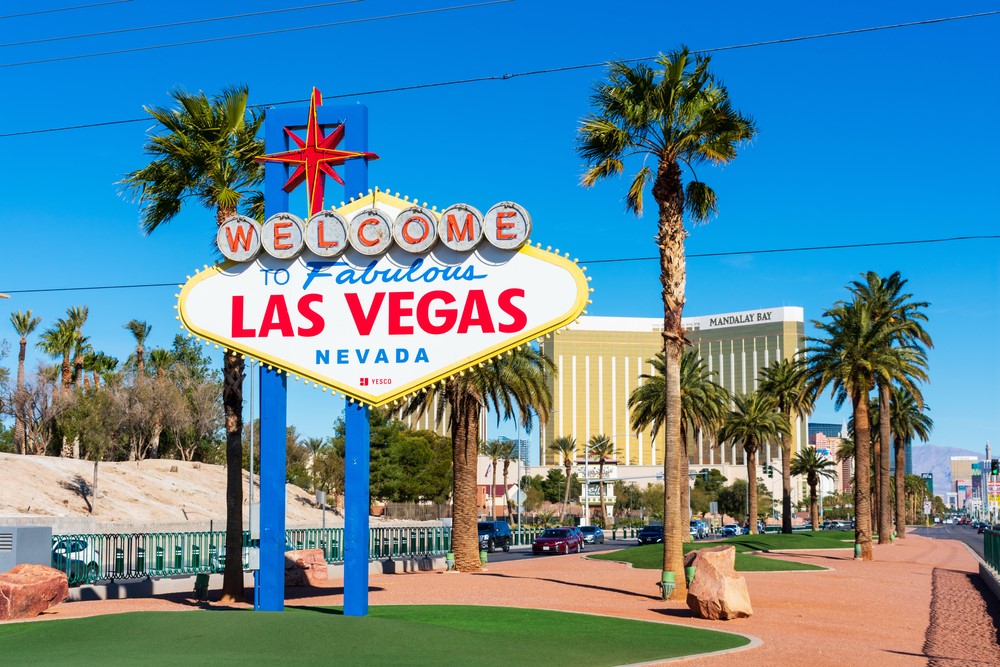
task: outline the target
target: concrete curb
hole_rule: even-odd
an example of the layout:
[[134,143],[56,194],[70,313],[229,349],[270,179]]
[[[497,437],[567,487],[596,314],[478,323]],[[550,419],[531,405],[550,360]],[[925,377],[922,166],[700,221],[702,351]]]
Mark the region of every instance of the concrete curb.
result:
[[989,567],[985,560],[980,556],[967,544],[963,542],[958,542],[966,548],[969,553],[978,563],[978,573],[983,582],[990,590],[999,602],[1000,600],[1000,574]]

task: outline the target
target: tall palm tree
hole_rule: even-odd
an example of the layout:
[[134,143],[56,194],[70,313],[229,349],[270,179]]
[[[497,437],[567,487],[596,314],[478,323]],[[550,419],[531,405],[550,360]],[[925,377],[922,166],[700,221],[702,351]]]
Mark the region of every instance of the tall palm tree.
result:
[[132,319],[123,326],[134,336],[136,343],[136,352],[137,380],[141,382],[144,378],[145,358],[145,342],[151,332],[152,327],[145,322],[136,319]]
[[555,370],[551,360],[540,351],[530,346],[522,346],[451,377],[413,397],[403,409],[404,415],[420,415],[426,410],[434,410],[436,422],[443,423],[446,415],[452,440],[453,471],[454,475],[452,544],[456,569],[464,572],[479,571],[482,567],[479,557],[477,519],[477,461],[481,412],[488,406],[499,416],[508,419],[516,417],[526,429],[530,428],[532,411],[537,412],[541,421],[548,419],[552,398],[548,383]]
[[812,530],[819,531],[819,511],[817,497],[817,487],[820,478],[835,479],[836,475],[835,469],[836,463],[821,454],[813,447],[808,446],[799,450],[790,464],[791,474],[798,476],[806,475],[810,496],[810,511]]
[[[689,504],[688,471],[689,458],[686,454],[688,440],[699,430],[713,440],[727,413],[731,399],[727,390],[714,381],[715,371],[709,371],[706,363],[697,350],[689,349],[683,353],[680,366],[681,441],[684,445],[685,454],[681,460],[681,476],[684,481],[681,488],[680,509],[686,515]],[[643,383],[631,393],[627,404],[631,412],[631,427],[637,432],[649,427],[653,440],[662,427],[665,413],[665,366],[662,353],[649,361],[655,373],[641,375]],[[685,531],[685,539],[690,540],[690,533]]]
[[[754,120],[733,109],[726,87],[709,71],[710,57],[692,57],[686,46],[657,58],[655,69],[645,64],[611,63],[607,81],[595,85],[592,100],[595,111],[582,120],[577,149],[588,166],[581,181],[589,188],[603,178],[618,176],[624,171],[626,158],[634,158],[641,166],[633,176],[625,200],[627,210],[642,214],[644,192],[649,184],[658,207],[657,242],[660,258],[660,277],[664,313],[663,350],[666,372],[664,484],[665,537],[663,570],[673,572],[677,584],[672,598],[683,600],[686,595],[682,548],[689,529],[681,521],[682,471],[683,445],[680,434],[680,365],[685,339],[682,317],[685,300],[686,269],[684,243],[687,233],[684,223],[685,212],[693,222],[706,222],[717,210],[717,194],[696,176],[693,167],[704,164],[727,164],[736,158],[738,146],[756,136]],[[683,169],[688,168],[688,183],[684,184]]]
[[11,314],[10,320],[19,338],[19,345],[18,364],[14,397],[15,419],[14,445],[16,454],[26,454],[26,405],[25,374],[24,369],[28,336],[35,330],[41,321],[40,317],[33,316],[31,310],[18,311]]
[[56,359],[61,358],[61,367],[60,380],[63,391],[68,392],[72,376],[70,359],[76,340],[76,329],[72,322],[66,319],[59,319],[51,328],[42,333],[38,346],[43,352]]
[[806,351],[809,355],[809,390],[818,393],[830,386],[838,409],[847,399],[851,401],[855,448],[855,508],[856,518],[855,543],[863,560],[872,560],[871,485],[870,427],[869,395],[878,377],[896,378],[911,391],[916,390],[912,375],[897,376],[897,371],[904,365],[915,371],[922,356],[920,351],[907,346],[891,347],[891,342],[898,339],[896,324],[885,318],[873,317],[871,305],[862,299],[848,303],[838,303],[823,313],[824,321],[812,322],[823,336],[808,339],[812,346]]
[[721,442],[742,443],[746,455],[750,533],[757,534],[757,489],[756,454],[760,446],[782,435],[790,437],[789,427],[784,415],[778,410],[774,399],[759,390],[746,394],[733,395],[733,409],[726,417],[718,435]]
[[510,443],[496,439],[494,439],[480,444],[480,454],[490,458],[490,469],[492,474],[492,478],[489,495],[490,499],[490,511],[491,519],[496,520],[495,503],[495,492],[498,462],[503,459],[505,455],[509,455]]
[[[790,432],[794,432],[794,417],[808,413],[812,409],[813,397],[806,389],[806,381],[807,369],[799,358],[775,360],[761,371],[760,390],[774,399],[778,409],[787,419]],[[782,533],[792,534],[791,482],[792,437],[781,436],[782,465]]]
[[[599,469],[599,494],[600,512],[604,527],[608,527],[606,512],[604,476],[603,476],[605,461],[616,458],[616,447],[614,443],[607,435],[601,434],[595,434],[590,439],[587,444],[589,457],[597,460]],[[585,497],[589,499],[589,490],[585,492]]]
[[[926,302],[914,302],[911,294],[904,294],[902,290],[907,282],[897,270],[885,279],[872,270],[862,275],[865,281],[853,281],[849,287],[857,300],[863,300],[869,304],[871,317],[887,321],[895,334],[882,344],[892,349],[895,345],[919,352],[912,365],[900,360],[904,365],[891,373],[879,375],[875,379],[880,403],[878,436],[872,439],[876,447],[876,487],[878,500],[879,532],[879,544],[889,544],[893,522],[890,506],[889,490],[891,426],[891,396],[893,381],[904,376],[926,379],[925,366],[923,353],[926,347],[934,347],[931,338],[922,325],[927,319],[924,309],[930,305]],[[922,402],[922,396],[917,391],[915,397],[918,407]]]
[[921,407],[911,393],[897,384],[893,385],[890,408],[895,456],[895,524],[897,537],[905,539],[906,517],[904,500],[905,496],[905,451],[915,437],[923,441],[927,441],[933,425],[932,419],[924,413],[930,408],[926,405]]
[[577,445],[575,438],[562,436],[553,440],[548,449],[554,455],[561,457],[562,463],[565,470],[565,485],[564,498],[561,513],[560,523],[565,522],[566,512],[566,508],[568,503],[571,483],[572,468],[575,457]]
[[[151,161],[144,167],[127,175],[120,183],[122,194],[141,204],[141,227],[147,235],[170,221],[180,212],[183,202],[193,200],[214,211],[217,227],[244,205],[250,203],[254,217],[262,217],[262,200],[259,189],[263,179],[263,167],[255,160],[264,153],[263,141],[257,138],[264,116],[247,109],[248,90],[244,85],[225,89],[221,95],[209,98],[203,93],[191,94],[178,90],[171,93],[177,108],[144,107],[158,123],[159,131],[149,137],[144,148]],[[230,350],[224,352],[223,387],[226,439],[227,487],[226,559],[222,597],[223,602],[243,601],[244,593],[241,557],[242,549],[242,388],[245,366],[243,357]]]

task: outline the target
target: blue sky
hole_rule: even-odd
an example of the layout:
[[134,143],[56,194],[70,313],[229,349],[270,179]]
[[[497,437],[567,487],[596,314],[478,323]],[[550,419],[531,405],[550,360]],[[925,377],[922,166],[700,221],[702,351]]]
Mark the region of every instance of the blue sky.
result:
[[[0,315],[31,308],[48,326],[74,304],[90,306],[86,331],[96,348],[125,359],[133,343],[123,324],[134,317],[152,324],[151,345],[168,346],[177,328],[172,287],[32,293],[23,290],[175,282],[212,260],[213,213],[193,206],[148,238],[138,228],[138,207],[118,195],[115,181],[142,164],[146,121],[23,135],[27,131],[143,118],[142,104],[166,105],[173,87],[216,93],[229,84],[246,83],[258,105],[305,99],[316,85],[332,104],[356,101],[369,105],[370,149],[382,155],[371,167],[369,183],[441,206],[464,200],[484,210],[501,199],[519,202],[533,215],[533,239],[587,261],[654,256],[655,208],[640,220],[623,211],[624,179],[586,190],[579,186],[582,164],[573,149],[578,120],[587,113],[591,86],[605,74],[602,66],[372,95],[365,92],[653,56],[681,45],[709,49],[1000,10],[996,2],[764,3],[747,12],[661,2],[628,2],[628,12],[606,2],[517,0],[379,20],[387,15],[460,6],[439,0],[398,3],[369,0],[288,13],[16,46],[17,42],[271,10],[274,2],[159,3],[137,0],[18,18],[10,14],[86,4],[67,0],[5,10],[0,19],[0,82],[6,102],[0,110],[0,210],[6,250],[0,273]],[[690,231],[688,254],[906,241],[997,234],[998,91],[996,38],[1000,14],[942,23],[714,52],[713,71],[727,84],[735,106],[756,119],[760,136],[728,167],[698,173],[720,195],[719,217]],[[810,320],[846,294],[844,286],[864,271],[902,272],[915,296],[930,302],[931,383],[924,392],[936,425],[931,443],[980,450],[987,440],[1000,443],[999,241],[984,240],[689,259],[686,314],[695,315],[787,305],[802,306]],[[656,261],[590,263],[595,294],[589,315],[654,317],[662,314]],[[298,384],[290,392],[289,420],[307,435],[327,435],[343,404]],[[344,25],[216,42],[30,64],[34,61],[346,21]],[[824,400],[811,419],[839,422],[847,416]],[[1,336],[15,344],[13,329],[4,323]],[[326,202],[343,198],[330,183]],[[515,434],[512,424],[493,432]]]

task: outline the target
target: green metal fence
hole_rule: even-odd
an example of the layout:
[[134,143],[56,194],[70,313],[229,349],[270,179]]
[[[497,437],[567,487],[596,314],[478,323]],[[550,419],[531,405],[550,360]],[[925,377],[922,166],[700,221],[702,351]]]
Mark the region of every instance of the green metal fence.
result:
[[[225,561],[225,531],[192,532],[75,534],[53,536],[51,566],[67,573],[70,585],[106,580],[123,580],[221,572]],[[370,529],[369,558],[408,557],[447,553],[450,548],[450,527],[420,526],[375,527]],[[285,550],[321,548],[328,563],[344,562],[343,528],[291,529],[285,533]],[[243,536],[243,568],[248,569],[250,539],[248,531]]]
[[988,529],[984,530],[984,559],[990,568],[1000,576],[1000,531]]

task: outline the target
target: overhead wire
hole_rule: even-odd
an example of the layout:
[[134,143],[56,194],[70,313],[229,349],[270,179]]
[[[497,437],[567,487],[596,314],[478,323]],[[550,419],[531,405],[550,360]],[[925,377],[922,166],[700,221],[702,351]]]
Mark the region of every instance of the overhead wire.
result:
[[[968,235],[933,239],[907,240],[814,246],[805,246],[786,248],[775,248],[686,254],[687,259],[720,257],[742,255],[753,255],[800,252],[809,252],[909,245],[948,243],[962,241],[985,240],[1000,240],[1000,235]],[[0,292],[8,295],[19,294],[110,290],[171,287],[177,288],[181,281],[170,281],[172,282],[71,287],[33,288],[0,290]],[[620,263],[658,260],[659,256],[644,256],[646,257],[582,259],[578,261],[582,265],[590,265],[606,263]]]
[[134,0],[108,0],[110,1],[75,6],[32,11],[15,14],[0,16],[0,19],[8,19],[17,18],[76,10],[87,9],[132,2]]
[[[779,39],[700,49],[692,52],[703,54],[792,43],[912,27],[1000,15],[1000,10],[928,19],[924,20]],[[565,72],[607,66],[607,62],[563,66],[519,72],[409,85],[323,96],[325,100],[360,97],[474,83],[509,80],[524,77]],[[0,133],[0,138],[78,130],[144,122],[150,122],[147,117],[94,122],[74,125]],[[252,105],[256,108],[267,108],[307,102],[305,98]],[[645,56],[625,60],[626,63],[652,60],[658,56]]]

